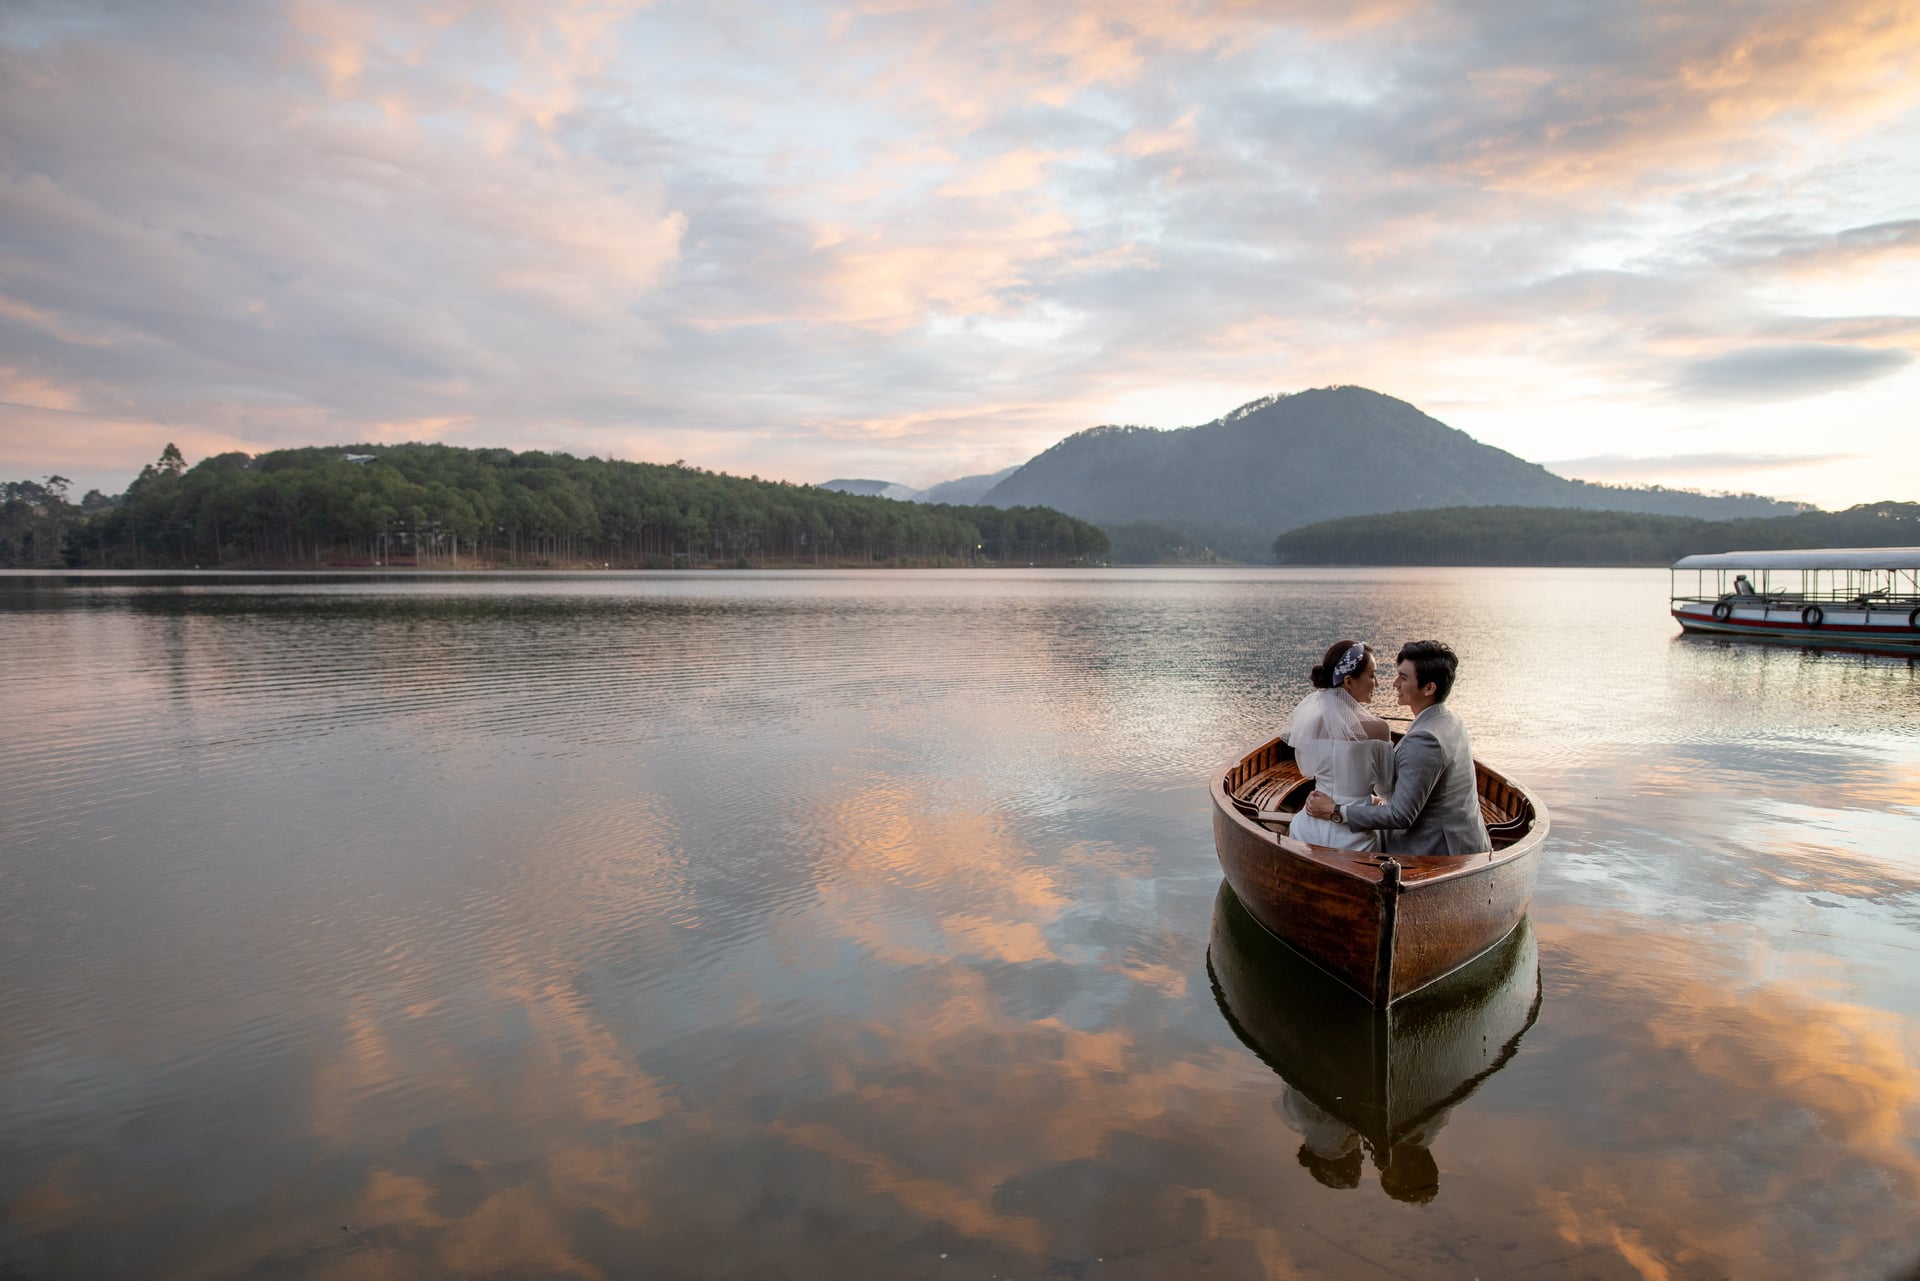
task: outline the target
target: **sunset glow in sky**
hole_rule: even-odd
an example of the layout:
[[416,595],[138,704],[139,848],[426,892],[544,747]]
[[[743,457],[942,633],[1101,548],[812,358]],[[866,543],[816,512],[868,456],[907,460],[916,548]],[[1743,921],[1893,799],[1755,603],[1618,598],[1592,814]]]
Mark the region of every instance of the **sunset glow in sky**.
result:
[[1763,492],[1833,506],[1920,494],[1920,0],[1654,0],[1583,4],[1140,0],[617,3],[503,0],[456,3],[14,0],[0,9],[0,480],[60,473],[115,493],[171,439],[193,460],[224,450],[407,439],[553,449],[805,481],[864,475],[920,485],[1021,462],[1071,432],[1106,421],[1189,426],[1271,393],[1352,382],[1402,398],[1484,441],[1582,478]]

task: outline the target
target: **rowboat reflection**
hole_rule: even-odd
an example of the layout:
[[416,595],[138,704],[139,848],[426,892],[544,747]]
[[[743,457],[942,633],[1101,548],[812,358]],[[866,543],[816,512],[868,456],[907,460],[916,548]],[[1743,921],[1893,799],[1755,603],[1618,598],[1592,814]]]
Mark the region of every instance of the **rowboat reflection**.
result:
[[1334,1187],[1358,1186],[1365,1156],[1371,1156],[1386,1193],[1400,1200],[1427,1202],[1438,1193],[1438,1168],[1429,1148],[1454,1109],[1512,1057],[1538,1015],[1541,999],[1536,942],[1526,919],[1500,945],[1468,966],[1386,1009],[1375,1007],[1261,928],[1223,881],[1217,897],[1208,961],[1217,1002],[1239,1038],[1284,1080],[1286,1089],[1276,1108],[1303,1138],[1298,1160],[1321,1182]]

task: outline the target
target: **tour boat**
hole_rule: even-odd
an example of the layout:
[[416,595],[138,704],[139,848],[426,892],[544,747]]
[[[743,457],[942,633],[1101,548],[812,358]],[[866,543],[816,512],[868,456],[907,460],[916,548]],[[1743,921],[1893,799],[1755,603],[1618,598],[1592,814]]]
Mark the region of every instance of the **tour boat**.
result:
[[1227,768],[1212,782],[1214,845],[1227,880],[1241,903],[1262,926],[1377,1006],[1385,1007],[1457,970],[1505,939],[1527,914],[1550,821],[1545,807],[1522,788],[1476,760],[1476,784],[1492,850],[1468,855],[1432,856],[1370,854],[1306,844],[1290,836],[1288,826],[1314,784],[1300,772],[1290,745],[1277,737]]
[[1920,645],[1920,547],[1733,552],[1691,555],[1674,562],[1670,576],[1671,614],[1686,632],[1789,639],[1810,643],[1906,647]]
[[1287,1100],[1285,1110],[1309,1135],[1325,1180],[1329,1166],[1347,1165],[1348,1187],[1358,1180],[1363,1143],[1391,1190],[1388,1174],[1424,1160],[1430,1174],[1438,1175],[1425,1151],[1455,1108],[1514,1057],[1542,1007],[1537,947],[1530,925],[1525,920],[1496,947],[1446,978],[1383,1011],[1367,1002],[1263,930],[1224,883],[1217,897],[1207,964],[1217,1003],[1236,1035],[1304,1100]]

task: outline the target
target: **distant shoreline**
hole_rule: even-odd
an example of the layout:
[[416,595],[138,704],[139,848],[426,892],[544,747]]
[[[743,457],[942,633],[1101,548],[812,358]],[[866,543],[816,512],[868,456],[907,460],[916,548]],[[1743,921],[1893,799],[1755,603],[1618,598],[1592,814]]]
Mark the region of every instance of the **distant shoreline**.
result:
[[320,580],[482,580],[494,578],[657,576],[741,576],[759,573],[851,573],[870,574],[965,571],[981,573],[1018,573],[1067,570],[1082,572],[1151,570],[1196,572],[1451,569],[1545,570],[1668,569],[1668,563],[1596,564],[1436,564],[1341,562],[1271,564],[1218,561],[1210,562],[1133,562],[973,565],[898,564],[894,565],[756,564],[748,567],[709,565],[673,568],[640,565],[568,566],[315,566],[285,565],[154,567],[0,567],[0,580],[154,581],[183,578],[218,580],[293,578]]
[[[620,574],[694,574],[735,575],[759,572],[831,572],[970,571],[1089,570],[1127,568],[1214,568],[1209,566],[1092,564],[1082,563],[983,564],[828,564],[767,562],[741,566],[706,564],[673,567],[635,564],[570,565],[404,566],[370,565],[252,565],[105,567],[0,566],[0,578],[161,578],[187,576],[284,576],[358,578],[482,578],[494,576],[602,576]],[[1256,566],[1223,565],[1218,568],[1260,568]]]
[[1278,535],[1271,546],[1277,564],[1321,567],[1354,566],[1561,568],[1588,567],[1626,568],[1667,566],[1693,553],[1861,546],[1881,547],[1920,544],[1920,504],[1889,501],[1858,506],[1843,512],[1806,512],[1794,515],[1718,521],[1654,514],[1517,507],[1432,508],[1339,519],[1296,528]]

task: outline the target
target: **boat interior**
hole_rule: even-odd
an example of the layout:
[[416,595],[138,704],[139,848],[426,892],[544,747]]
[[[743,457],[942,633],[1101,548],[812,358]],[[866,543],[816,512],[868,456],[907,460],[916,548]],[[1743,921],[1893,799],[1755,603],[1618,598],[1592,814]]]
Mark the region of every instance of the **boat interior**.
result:
[[[1291,747],[1278,738],[1252,753],[1229,771],[1225,789],[1237,808],[1247,817],[1276,834],[1286,835],[1293,816],[1299,813],[1313,787],[1313,780],[1303,775],[1293,757]],[[1475,768],[1481,813],[1495,853],[1510,846],[1529,832],[1535,815],[1530,800],[1503,777],[1476,761]]]

